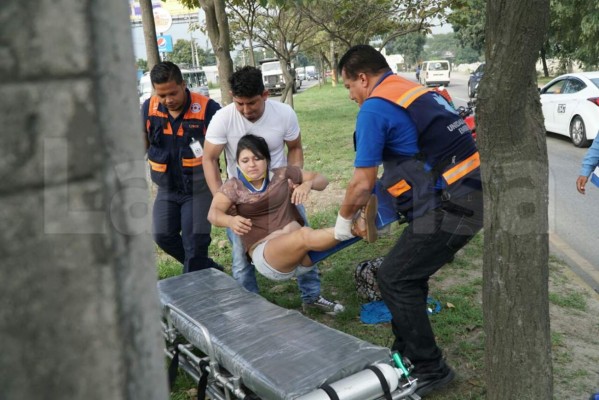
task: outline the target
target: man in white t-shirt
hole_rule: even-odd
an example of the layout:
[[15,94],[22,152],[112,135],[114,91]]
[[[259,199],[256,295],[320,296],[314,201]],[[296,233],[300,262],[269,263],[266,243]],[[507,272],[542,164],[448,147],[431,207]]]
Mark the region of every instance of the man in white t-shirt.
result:
[[[236,71],[229,80],[233,102],[217,112],[211,121],[204,145],[203,163],[205,178],[212,193],[216,193],[222,184],[218,160],[223,150],[225,151],[228,177],[237,177],[236,155],[237,143],[242,136],[250,133],[264,138],[268,144],[271,155],[271,168],[292,165],[303,168],[303,152],[299,124],[294,110],[286,104],[268,99],[268,92],[264,87],[261,71],[255,67],[246,66]],[[317,267],[310,272],[297,278],[304,308],[315,308],[334,315],[345,308],[339,303],[327,300],[320,293],[320,280]],[[227,228],[227,235],[232,244],[233,252],[232,275],[248,291],[259,293],[253,265],[247,260],[240,237]],[[300,213],[306,218],[304,206],[298,206]]]

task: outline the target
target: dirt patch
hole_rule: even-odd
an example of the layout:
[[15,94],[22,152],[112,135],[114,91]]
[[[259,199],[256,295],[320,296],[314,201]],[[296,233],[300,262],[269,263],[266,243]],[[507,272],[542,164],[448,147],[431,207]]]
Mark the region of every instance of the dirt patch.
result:
[[331,182],[324,191],[312,191],[310,194],[308,199],[305,204],[306,209],[309,210],[309,214],[323,212],[326,210],[336,206],[338,208],[341,204],[344,198],[345,192],[345,187],[340,185],[338,182]]

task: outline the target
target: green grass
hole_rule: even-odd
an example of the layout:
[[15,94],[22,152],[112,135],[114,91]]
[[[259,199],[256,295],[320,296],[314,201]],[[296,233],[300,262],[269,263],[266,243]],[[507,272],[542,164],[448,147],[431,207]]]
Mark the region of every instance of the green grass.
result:
[[[458,372],[458,378],[449,390],[430,396],[426,400],[473,400],[484,399],[485,391],[483,378],[484,340],[481,292],[482,292],[482,277],[483,234],[481,233],[456,255],[456,259],[431,277],[429,294],[442,304],[441,312],[430,317],[439,343],[450,362]],[[341,86],[336,87],[316,86],[295,97],[295,108],[300,122],[305,159],[305,169],[319,171],[328,177],[331,182],[326,192],[343,191],[352,173],[354,156],[353,135],[357,105],[349,100],[347,90]],[[322,291],[325,296],[342,302],[347,310],[335,318],[316,312],[308,312],[308,316],[327,325],[378,345],[390,346],[393,341],[390,324],[365,325],[359,321],[360,306],[367,301],[357,296],[353,275],[354,269],[359,262],[386,254],[400,233],[401,227],[393,225],[390,234],[371,245],[360,242],[329,257],[320,263]],[[268,300],[285,308],[301,310],[300,294],[295,281],[279,283],[257,276],[262,295]],[[570,385],[583,375],[583,371],[566,372],[561,368],[572,361],[563,345],[564,339],[560,333],[552,332],[557,384]],[[210,255],[230,273],[231,249],[223,229],[213,228]],[[340,200],[331,200],[329,204],[316,210],[307,209],[312,227],[333,226]],[[556,305],[582,311],[587,307],[581,294],[572,292],[566,295],[551,295],[551,302]],[[181,266],[157,250],[158,274],[161,279],[181,273]],[[186,400],[192,398],[188,391],[195,386],[182,372],[171,396],[171,400]],[[552,258],[551,277],[558,282],[565,279]]]
[[586,299],[583,293],[575,292],[573,291],[569,293],[563,294],[550,293],[549,298],[550,302],[564,308],[568,308],[581,311],[586,311],[587,308]]

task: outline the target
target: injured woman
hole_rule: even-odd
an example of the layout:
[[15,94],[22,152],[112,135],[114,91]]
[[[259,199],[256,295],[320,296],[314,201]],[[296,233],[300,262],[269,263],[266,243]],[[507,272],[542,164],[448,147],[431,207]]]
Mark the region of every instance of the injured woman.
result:
[[[303,203],[311,190],[324,190],[328,184],[328,180],[321,174],[302,170],[293,166],[270,169],[270,153],[266,141],[260,137],[249,134],[239,140],[236,154],[238,177],[227,180],[214,196],[207,219],[215,226],[231,228],[241,238],[246,251],[258,271],[267,278],[274,280],[286,280],[309,271],[313,268],[313,262],[307,252],[328,250],[341,242],[334,237],[334,228],[314,229],[304,226],[304,222],[295,205]],[[377,230],[375,222],[377,211],[377,197],[373,194],[366,205],[360,209],[352,219],[351,234],[362,238],[369,242],[374,242],[377,238]]]

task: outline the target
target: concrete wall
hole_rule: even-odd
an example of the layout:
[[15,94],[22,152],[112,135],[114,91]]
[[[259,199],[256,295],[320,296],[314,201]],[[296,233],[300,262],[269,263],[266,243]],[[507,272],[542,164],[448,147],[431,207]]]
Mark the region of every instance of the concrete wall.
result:
[[0,319],[0,398],[7,400],[35,399],[167,399],[166,378],[161,346],[153,253],[148,220],[148,195],[143,166],[143,149],[136,94],[134,61],[126,0],[4,0],[0,9],[0,108],[2,112],[0,171]]

